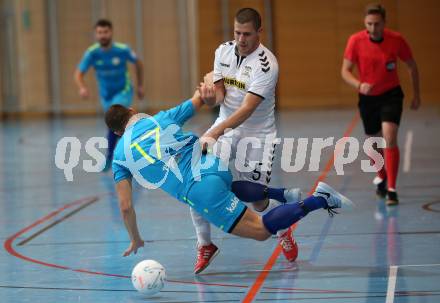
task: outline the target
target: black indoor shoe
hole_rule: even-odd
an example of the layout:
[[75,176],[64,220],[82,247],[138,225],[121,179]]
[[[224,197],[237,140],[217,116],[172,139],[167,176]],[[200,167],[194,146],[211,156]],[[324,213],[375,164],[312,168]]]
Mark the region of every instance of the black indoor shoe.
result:
[[386,205],[389,206],[394,206],[399,204],[397,193],[394,191],[387,191]]
[[376,185],[376,194],[381,198],[385,198],[387,195],[387,186],[386,179],[381,182],[377,184]]

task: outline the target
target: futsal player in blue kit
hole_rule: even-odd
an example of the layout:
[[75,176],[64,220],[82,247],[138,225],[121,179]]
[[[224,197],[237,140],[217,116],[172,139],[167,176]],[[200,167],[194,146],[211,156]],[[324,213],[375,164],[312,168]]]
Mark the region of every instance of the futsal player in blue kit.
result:
[[[137,80],[136,93],[139,99],[144,98],[143,81],[143,64],[130,47],[125,44],[112,41],[112,24],[109,20],[103,19],[99,19],[95,25],[95,37],[97,42],[88,48],[85,52],[75,72],[74,78],[79,90],[79,95],[83,98],[89,98],[89,92],[84,81],[84,76],[91,66],[94,68],[99,89],[100,101],[105,113],[112,104],[120,104],[126,106],[131,106],[133,97],[133,87],[127,67],[127,62],[134,64],[136,69],[136,76]],[[110,169],[113,152],[117,139],[114,133],[109,130],[107,135],[108,143],[108,149],[105,170]]]
[[[113,105],[106,113],[105,118],[107,126],[121,137],[116,147],[112,166],[120,210],[131,241],[130,245],[123,254],[125,257],[135,252],[144,245],[137,226],[136,215],[132,202],[132,182],[133,178],[145,188],[160,188],[181,202],[193,208],[211,223],[227,233],[262,241],[267,239],[279,230],[289,227],[312,211],[323,208],[328,210],[331,215],[335,213],[334,209],[353,203],[325,183],[320,182],[313,194],[300,202],[279,205],[261,217],[251,210],[231,192],[232,176],[225,163],[212,154],[202,154],[198,137],[192,133],[183,131],[182,126],[204,105],[197,91],[192,98],[175,107],[152,116],[137,113],[131,108],[127,108],[121,105]],[[213,164],[204,166],[207,162]]]

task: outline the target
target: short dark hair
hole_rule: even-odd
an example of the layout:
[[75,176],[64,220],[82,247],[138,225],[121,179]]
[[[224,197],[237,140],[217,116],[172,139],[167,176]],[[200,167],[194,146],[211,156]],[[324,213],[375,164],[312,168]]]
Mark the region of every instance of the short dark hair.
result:
[[95,28],[98,27],[109,27],[111,30],[113,27],[112,22],[110,20],[106,19],[99,19],[95,24]]
[[365,9],[365,16],[373,14],[376,14],[381,16],[384,21],[386,18],[386,11],[384,7],[382,5],[374,3],[370,3],[372,4],[368,4]]
[[261,27],[261,17],[259,13],[255,9],[251,8],[242,8],[236,13],[235,18],[236,21],[241,24],[252,22],[254,26],[255,30],[259,30]]
[[132,115],[130,111],[130,109],[118,104],[116,104],[111,106],[105,114],[105,121],[109,129],[114,132],[124,132],[125,127],[129,120]]

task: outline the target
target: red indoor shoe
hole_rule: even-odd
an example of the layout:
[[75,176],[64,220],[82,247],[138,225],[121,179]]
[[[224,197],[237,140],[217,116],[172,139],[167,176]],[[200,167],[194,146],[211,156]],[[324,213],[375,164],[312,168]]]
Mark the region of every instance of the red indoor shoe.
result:
[[212,243],[206,246],[198,246],[197,249],[197,258],[196,263],[194,269],[194,273],[197,274],[201,273],[210,263],[215,257],[219,252],[219,251],[218,247],[214,244]]
[[290,262],[294,262],[296,259],[298,255],[298,247],[296,242],[293,237],[291,229],[289,228],[285,233],[280,236],[278,240],[280,245],[282,248],[283,253],[286,259]]

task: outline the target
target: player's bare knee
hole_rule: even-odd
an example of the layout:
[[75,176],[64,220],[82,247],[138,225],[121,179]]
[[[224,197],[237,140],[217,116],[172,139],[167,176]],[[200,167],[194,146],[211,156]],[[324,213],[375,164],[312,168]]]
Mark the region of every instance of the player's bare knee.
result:
[[254,239],[258,241],[264,241],[268,239],[271,235],[267,232],[260,232]]
[[271,235],[264,226],[264,225],[261,220],[258,222],[256,222],[256,226],[254,226],[253,231],[253,235],[255,236],[252,238],[258,241],[264,241],[268,239]]

